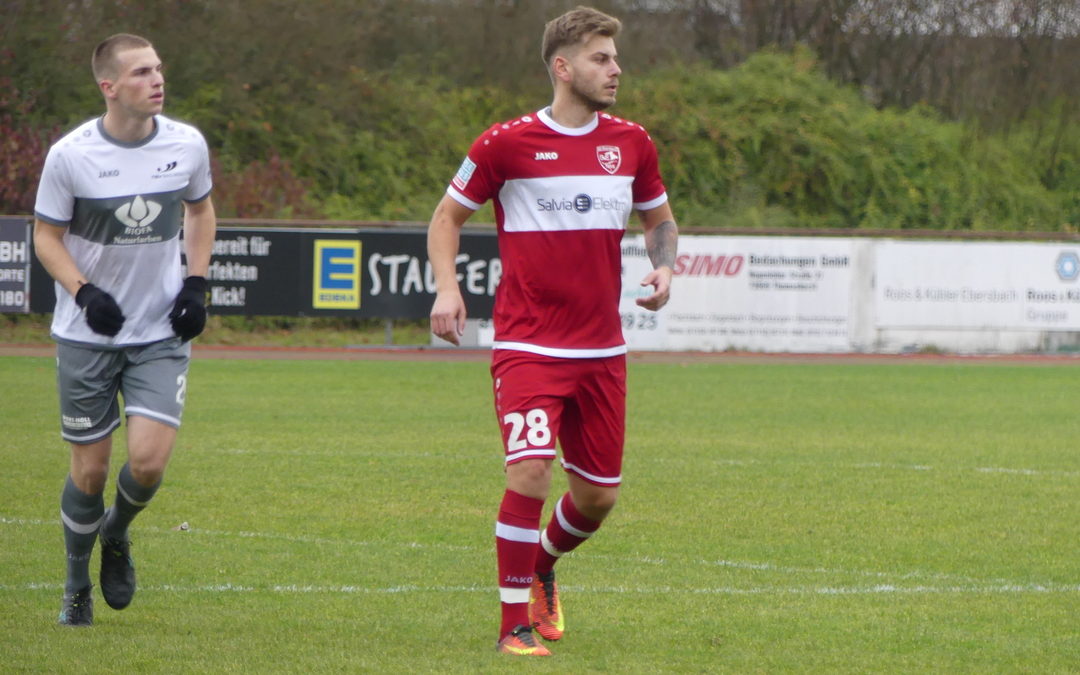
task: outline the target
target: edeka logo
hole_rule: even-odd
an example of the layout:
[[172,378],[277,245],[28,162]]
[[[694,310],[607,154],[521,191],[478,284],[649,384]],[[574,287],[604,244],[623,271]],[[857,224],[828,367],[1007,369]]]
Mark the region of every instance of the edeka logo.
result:
[[359,309],[361,305],[361,286],[360,282],[362,245],[360,241],[336,240],[314,240],[314,249],[313,307],[317,309]]

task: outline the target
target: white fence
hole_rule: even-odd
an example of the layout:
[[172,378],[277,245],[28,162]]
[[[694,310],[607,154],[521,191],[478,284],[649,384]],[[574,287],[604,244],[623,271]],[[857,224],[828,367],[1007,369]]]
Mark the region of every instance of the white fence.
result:
[[632,301],[642,292],[637,283],[650,267],[641,235],[624,241],[624,295],[621,306],[629,346],[636,350],[744,350],[770,352],[894,352],[938,349],[947,351],[1001,353],[1062,350],[1080,347],[1080,247],[1077,243],[941,242],[853,238],[682,236],[671,303],[653,320]]

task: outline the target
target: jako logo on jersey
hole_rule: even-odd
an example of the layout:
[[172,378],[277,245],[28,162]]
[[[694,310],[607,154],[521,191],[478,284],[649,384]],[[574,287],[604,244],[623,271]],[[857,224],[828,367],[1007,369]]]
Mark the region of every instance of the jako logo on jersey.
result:
[[538,211],[551,212],[573,211],[583,214],[593,210],[610,211],[629,211],[630,203],[626,200],[591,196],[583,193],[576,195],[573,199],[561,198],[554,198],[548,199],[540,198],[536,200]]
[[132,201],[122,205],[113,212],[115,216],[128,230],[124,233],[129,236],[143,234],[149,231],[149,227],[162,211],[162,207],[158,202],[144,200],[141,196],[136,196]]
[[560,157],[557,152],[536,152],[535,155],[534,160],[556,160]]
[[602,145],[596,147],[596,155],[601,167],[610,174],[614,174],[619,168],[621,164],[621,149],[617,146]]
[[720,255],[714,256],[706,254],[684,254],[677,256],[674,271],[675,276],[725,276],[729,277],[737,275],[742,268],[745,260],[743,255],[734,255],[730,256]]
[[99,179],[108,178],[119,177],[120,173],[119,169],[110,169],[112,170],[100,171],[98,177]]

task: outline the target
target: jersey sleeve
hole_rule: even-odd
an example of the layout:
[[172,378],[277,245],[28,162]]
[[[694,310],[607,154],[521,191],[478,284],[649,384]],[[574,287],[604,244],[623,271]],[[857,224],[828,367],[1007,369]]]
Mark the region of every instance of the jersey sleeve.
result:
[[61,146],[58,144],[51,147],[47,154],[39,184],[34,209],[36,218],[53,225],[62,226],[69,225],[73,216],[74,197],[68,164],[65,160]]
[[650,136],[642,130],[642,137],[639,158],[639,164],[632,187],[633,207],[639,210],[648,210],[661,205],[667,201],[666,190],[661,178],[659,170],[657,150]]
[[497,136],[493,133],[493,127],[476,139],[447,189],[449,195],[464,206],[477,211],[483,204],[497,195],[503,181],[500,177],[496,147]]
[[184,201],[191,203],[199,202],[208,197],[212,187],[212,180],[211,167],[208,146],[202,134],[193,128],[192,133],[195,139],[193,151],[195,167],[191,174],[191,178],[183,197]]

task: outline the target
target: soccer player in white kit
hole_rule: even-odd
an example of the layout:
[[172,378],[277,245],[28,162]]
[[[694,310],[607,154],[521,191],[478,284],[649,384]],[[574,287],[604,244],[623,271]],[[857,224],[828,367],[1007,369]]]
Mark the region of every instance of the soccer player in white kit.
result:
[[[490,128],[476,140],[432,216],[427,245],[438,290],[430,317],[433,334],[457,344],[464,328],[466,309],[457,279],[455,262],[463,222],[488,199],[494,200],[503,273],[495,296],[495,337],[492,366],[496,414],[501,427],[505,451],[506,486],[495,526],[502,617],[497,650],[517,655],[546,656],[551,652],[535,639],[534,631],[547,640],[559,640],[565,627],[553,567],[559,558],[591,537],[614,506],[620,482],[625,422],[625,345],[618,308],[621,291],[621,241],[632,209],[638,211],[653,269],[640,283],[654,291],[636,302],[655,312],[668,301],[677,245],[677,228],[660,175],[653,141],[640,125],[602,112],[615,102],[620,71],[614,41],[620,21],[588,7],[579,7],[546,24],[541,52],[554,86],[552,106]],[[540,529],[541,512],[550,487],[557,440],[570,489],[557,500],[550,523]]]
[[[107,108],[104,115],[81,124],[49,148],[35,204],[35,253],[56,283],[56,304],[50,333],[57,343],[57,376],[61,413],[61,434],[71,447],[70,473],[60,497],[67,561],[67,576],[59,623],[70,626],[92,625],[93,613],[89,561],[96,539],[102,541],[100,587],[107,604],[118,610],[128,606],[135,591],[135,574],[127,526],[155,495],[171,454],[184,405],[191,339],[204,330],[208,267],[216,229],[208,148],[197,129],[163,116],[164,86],[162,63],[150,42],[135,35],[117,34],[101,42],[93,52],[91,67]],[[112,446],[112,433],[121,423],[118,396],[122,396],[127,424],[128,460],[117,475],[115,504],[104,509],[104,492]],[[182,276],[180,230],[187,258],[187,277]]]

